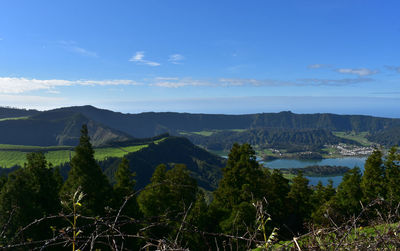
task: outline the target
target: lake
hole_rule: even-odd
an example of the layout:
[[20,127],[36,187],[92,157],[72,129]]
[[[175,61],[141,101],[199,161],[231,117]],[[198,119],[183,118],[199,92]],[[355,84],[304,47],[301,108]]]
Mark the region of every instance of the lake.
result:
[[[266,162],[260,161],[266,167],[274,169],[281,168],[303,168],[307,166],[317,165],[344,166],[351,168],[356,166],[360,168],[363,172],[366,157],[346,157],[344,158],[335,158],[316,160],[306,160],[284,159],[278,159]],[[310,181],[310,185],[316,185],[320,180],[324,185],[328,184],[328,180],[330,179],[333,181],[333,185],[336,187],[339,185],[342,179],[342,176],[337,176],[333,177],[307,177]]]

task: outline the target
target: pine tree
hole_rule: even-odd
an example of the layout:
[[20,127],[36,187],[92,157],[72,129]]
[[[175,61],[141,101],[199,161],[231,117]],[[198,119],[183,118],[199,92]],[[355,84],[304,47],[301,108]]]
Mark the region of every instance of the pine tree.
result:
[[385,197],[385,187],[384,180],[385,170],[383,165],[382,156],[382,152],[376,149],[367,159],[365,163],[365,168],[363,176],[360,184],[363,194],[363,201],[368,203],[375,199],[379,197]]
[[64,200],[68,200],[68,197],[71,195],[80,187],[85,196],[82,201],[82,208],[83,212],[89,215],[99,215],[103,214],[105,206],[109,204],[112,190],[107,178],[104,174],[94,158],[94,151],[90,142],[90,138],[88,135],[88,130],[86,125],[82,125],[81,134],[79,144],[75,149],[75,153],[70,163],[71,169],[69,172],[68,177],[61,190],[61,195]]

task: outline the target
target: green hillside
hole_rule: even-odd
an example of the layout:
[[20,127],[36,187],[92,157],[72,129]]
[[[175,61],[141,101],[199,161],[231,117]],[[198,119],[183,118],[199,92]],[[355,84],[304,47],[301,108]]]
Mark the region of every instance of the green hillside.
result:
[[[40,151],[45,153],[46,159],[55,166],[68,162],[69,162],[70,158],[74,155],[74,151],[73,147],[63,146],[42,147],[38,146],[5,145],[0,145],[0,167],[4,168],[8,168],[16,165],[23,166],[26,161],[26,154],[29,152],[36,152]],[[109,147],[95,148],[95,156],[96,160],[101,161],[107,158],[112,157],[120,158],[129,153],[135,152],[143,148],[148,147],[148,144],[141,145],[135,145],[120,147]],[[158,143],[158,141],[154,143]]]

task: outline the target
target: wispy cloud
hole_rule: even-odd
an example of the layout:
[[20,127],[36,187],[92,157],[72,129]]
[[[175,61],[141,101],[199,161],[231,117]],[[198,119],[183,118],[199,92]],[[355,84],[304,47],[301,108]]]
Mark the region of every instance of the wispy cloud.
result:
[[144,51],[137,51],[135,55],[130,58],[129,61],[150,66],[160,66],[160,63],[152,61],[146,60],[144,58]]
[[331,67],[331,65],[325,64],[310,64],[312,65],[308,65],[307,68],[312,69],[327,68]]
[[397,72],[398,73],[400,73],[400,66],[387,66],[389,65],[385,66],[386,69]]
[[177,77],[156,77],[155,80],[164,81],[168,81],[173,80],[171,81],[178,80],[180,79]]
[[168,78],[159,77],[149,80],[149,85],[154,86],[168,88],[178,88],[183,87],[194,86],[201,87],[199,86],[216,87],[253,87],[263,87],[268,86],[272,87],[293,86],[340,86],[364,83],[375,81],[371,78],[355,78],[333,79],[324,79],[314,78],[300,79],[292,81],[285,81],[279,80],[267,79],[231,78],[222,78],[215,80],[211,81],[198,80],[190,78],[186,78],[182,79],[178,78]]
[[186,58],[183,55],[179,54],[172,54],[171,56],[170,54],[168,61],[174,64],[181,64],[181,62]]
[[237,86],[281,86],[296,85],[296,83],[283,81],[277,80],[272,80],[268,79],[264,80],[253,79],[237,78],[220,78],[219,81],[219,85],[224,87]]
[[311,85],[316,86],[314,85],[325,86],[339,86],[355,84],[370,82],[374,81],[374,79],[370,78],[355,78],[335,79],[326,79],[312,78],[309,78],[305,79],[300,79],[298,80],[300,85]]
[[78,46],[76,42],[74,41],[59,41],[59,45],[66,50],[79,54],[83,56],[92,57],[98,57],[97,53],[83,48]]
[[365,68],[356,68],[358,69],[350,68],[340,68],[335,70],[338,72],[344,74],[351,74],[361,76],[365,76],[372,75],[378,73],[378,71],[377,70],[373,70]]
[[54,79],[44,80],[36,79],[20,78],[0,77],[0,93],[13,94],[25,93],[26,92],[41,90],[53,91],[54,88],[58,87],[73,86],[77,85],[86,86],[97,86],[120,85],[141,85],[138,82],[130,80],[78,80],[74,81],[66,80]]
[[168,88],[175,88],[191,86],[211,86],[214,85],[210,82],[205,81],[201,80],[197,80],[189,78],[182,78],[184,79],[176,78],[155,78],[154,82],[149,84],[150,86],[154,86]]

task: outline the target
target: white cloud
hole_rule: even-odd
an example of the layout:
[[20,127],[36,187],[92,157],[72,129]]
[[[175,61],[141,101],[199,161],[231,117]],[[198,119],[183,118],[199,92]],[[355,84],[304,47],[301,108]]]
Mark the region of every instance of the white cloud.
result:
[[146,60],[144,58],[144,52],[142,51],[137,51],[135,55],[130,58],[129,61],[150,66],[160,66],[160,63],[152,61]]
[[179,54],[172,54],[171,56],[170,54],[168,61],[174,64],[179,64],[186,58],[183,55]]
[[365,68],[351,69],[353,68],[341,68],[336,70],[337,72],[345,74],[352,74],[360,76],[365,76],[372,75],[378,73],[378,71],[377,70],[373,70]]
[[43,90],[51,90],[57,87],[61,87],[78,85],[85,86],[92,86],[121,85],[141,85],[138,82],[130,80],[78,80],[74,81],[66,80],[54,79],[44,80],[36,79],[20,78],[0,77],[0,93],[16,94],[21,93],[32,91]]
[[59,41],[60,46],[65,49],[72,52],[79,54],[83,56],[92,57],[98,57],[97,53],[88,50],[78,46],[76,42],[74,41]]
[[67,102],[67,99],[60,97],[47,97],[43,96],[21,95],[1,95],[0,93],[0,106],[9,106],[21,108],[26,108],[43,110],[50,109],[56,107],[53,105],[57,104],[59,106],[68,105],[72,105]]

